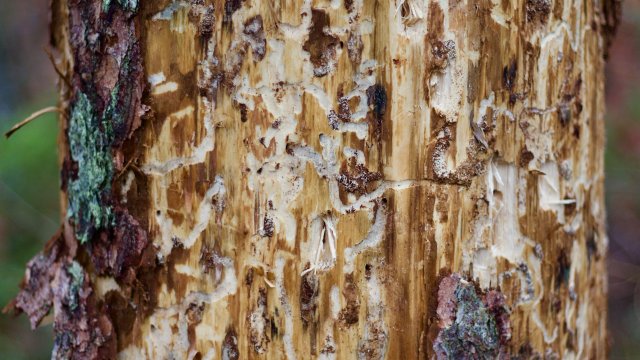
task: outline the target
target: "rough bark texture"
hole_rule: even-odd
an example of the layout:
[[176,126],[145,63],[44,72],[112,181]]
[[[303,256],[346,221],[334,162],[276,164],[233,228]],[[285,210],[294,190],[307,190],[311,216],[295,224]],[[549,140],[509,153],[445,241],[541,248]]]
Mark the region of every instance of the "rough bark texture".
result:
[[61,358],[193,358],[197,359],[300,358],[602,358],[606,356],[606,280],[604,262],[607,245],[603,201],[603,68],[605,51],[620,11],[617,0],[438,1],[341,1],[175,0],[53,0],[52,40],[67,78],[61,82],[61,105],[66,111],[61,139],[64,223],[45,251],[29,263],[24,285],[13,306],[28,315],[34,327],[52,309],[56,334],[54,355]]

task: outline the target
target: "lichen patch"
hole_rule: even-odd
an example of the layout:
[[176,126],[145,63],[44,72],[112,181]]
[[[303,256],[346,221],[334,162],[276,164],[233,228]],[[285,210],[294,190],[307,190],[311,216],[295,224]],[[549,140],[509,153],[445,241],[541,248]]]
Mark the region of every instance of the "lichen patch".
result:
[[453,274],[441,280],[438,292],[438,305],[437,309],[440,331],[434,342],[433,348],[438,359],[463,358],[476,358],[485,359],[501,357],[507,354],[508,349],[507,345],[511,337],[508,311],[504,302],[504,296],[495,290],[491,290],[487,293],[479,292],[473,283],[466,281],[457,274]]

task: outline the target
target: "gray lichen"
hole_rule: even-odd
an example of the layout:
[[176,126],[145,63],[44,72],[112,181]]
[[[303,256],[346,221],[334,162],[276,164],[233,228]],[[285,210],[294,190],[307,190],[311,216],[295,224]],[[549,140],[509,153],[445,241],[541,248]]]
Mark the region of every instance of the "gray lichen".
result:
[[[114,159],[115,153],[123,155],[122,147],[141,123],[141,114],[145,113],[141,101],[144,84],[144,74],[134,18],[139,6],[139,0],[101,0],[94,2],[75,2],[71,9],[75,15],[70,16],[71,45],[74,56],[74,88],[67,125],[67,138],[69,145],[69,152],[63,171],[63,184],[68,196],[67,217],[72,221],[78,241],[84,245],[102,233],[103,245],[113,240],[115,223],[121,223],[120,216],[124,211],[117,211],[119,204],[111,192],[115,173],[121,170]],[[95,247],[100,242],[93,242],[91,254],[97,254],[103,251]],[[88,13],[95,14],[100,13],[97,18],[87,17]]]
[[66,216],[75,220],[76,235],[81,243],[87,243],[94,230],[104,228],[112,224],[114,219],[112,208],[101,199],[111,191],[111,181],[113,174],[113,163],[111,149],[111,144],[113,140],[113,130],[110,121],[104,121],[103,116],[97,116],[89,99],[84,93],[79,92],[72,108],[69,123],[68,133],[71,157],[77,164],[77,176],[68,183],[68,194],[69,204]]
[[[138,8],[138,0],[116,0],[117,3],[125,10],[132,12],[136,12]],[[113,0],[103,0],[103,4],[102,9],[106,13],[110,8],[112,1]]]
[[507,313],[503,303],[504,297],[495,291],[488,293],[492,296],[479,294],[473,283],[464,280],[455,274],[440,282],[438,312],[442,328],[434,342],[434,349],[438,359],[492,359],[499,358],[504,351],[504,343],[508,342],[510,335]]
[[78,294],[83,285],[84,279],[84,271],[81,265],[77,261],[73,261],[67,268],[67,272],[71,277],[69,292],[69,307],[71,311],[75,310],[78,306]]

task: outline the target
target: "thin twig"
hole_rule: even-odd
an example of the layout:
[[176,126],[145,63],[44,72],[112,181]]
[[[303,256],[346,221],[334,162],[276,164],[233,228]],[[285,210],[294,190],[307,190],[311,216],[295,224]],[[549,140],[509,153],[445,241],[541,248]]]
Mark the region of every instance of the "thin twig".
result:
[[139,168],[132,164],[133,161],[137,159],[136,158],[135,156],[130,159],[129,160],[122,169],[115,177],[117,179],[119,178],[125,173],[129,166],[130,166],[136,170],[139,171]]
[[29,116],[23,120],[13,126],[9,131],[5,133],[6,138],[8,138],[14,133],[28,123],[47,113],[53,112],[57,112],[62,113],[61,109],[54,106],[50,106],[37,111],[33,113]]
[[72,88],[70,81],[64,73],[59,68],[51,51],[48,47],[44,47],[44,50],[48,57],[54,69],[54,70],[63,81],[64,81],[68,88]]

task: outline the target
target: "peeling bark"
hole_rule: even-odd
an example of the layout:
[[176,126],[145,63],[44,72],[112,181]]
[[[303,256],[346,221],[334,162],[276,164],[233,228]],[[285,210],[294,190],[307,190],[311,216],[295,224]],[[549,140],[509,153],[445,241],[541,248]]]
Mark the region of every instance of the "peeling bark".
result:
[[602,358],[606,356],[606,238],[603,196],[603,64],[621,9],[617,0],[441,1],[211,1],[55,0],[52,4],[52,41],[69,82],[61,82],[62,133],[60,144],[65,215],[61,232],[28,265],[21,291],[9,308],[26,313],[35,328],[48,313],[54,313],[55,358],[325,358]]

